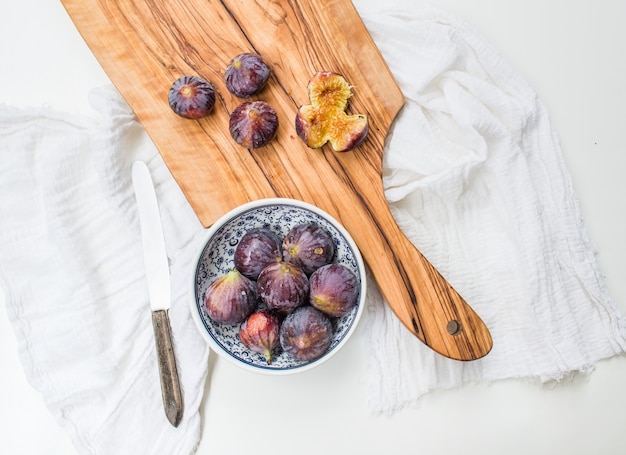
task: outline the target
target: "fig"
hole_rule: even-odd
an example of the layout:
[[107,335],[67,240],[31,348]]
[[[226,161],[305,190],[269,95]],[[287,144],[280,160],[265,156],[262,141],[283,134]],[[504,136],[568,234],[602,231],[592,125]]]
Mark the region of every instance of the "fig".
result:
[[198,119],[204,117],[210,113],[214,106],[216,101],[215,91],[211,83],[196,76],[187,75],[179,78],[173,82],[168,93],[168,99],[171,109],[180,116],[187,119]]
[[357,302],[359,295],[359,283],[356,275],[346,266],[339,264],[328,264],[316,270],[310,277],[310,289],[309,302],[317,309],[332,317],[340,317],[350,312]]
[[236,142],[242,146],[248,149],[260,148],[268,144],[275,137],[278,126],[278,117],[273,107],[265,101],[249,101],[241,104],[231,113],[229,123],[229,130],[231,135]]
[[332,341],[332,325],[330,319],[323,313],[310,305],[306,305],[298,308],[286,317],[281,326],[280,331],[280,344],[282,348],[287,354],[296,359],[302,361],[309,361],[317,359],[325,353],[329,347]]
[[234,261],[235,267],[245,276],[250,279],[255,280],[258,278],[259,274],[268,264],[282,261],[282,251],[281,247],[282,243],[278,235],[266,228],[256,228],[250,230],[243,235],[236,248],[234,254]]
[[239,337],[241,342],[250,350],[263,354],[266,360],[267,364],[271,364],[273,357],[273,350],[279,346],[279,342],[280,320],[277,315],[267,310],[258,310],[251,314],[241,325],[239,331]]
[[270,77],[270,69],[259,55],[252,53],[242,53],[231,60],[226,69],[225,74],[225,84],[228,90],[234,95],[240,98],[247,98],[261,91]]
[[310,104],[302,105],[297,112],[295,123],[296,132],[308,147],[316,149],[329,142],[333,150],[337,152],[342,152],[350,150],[359,145],[366,137],[369,129],[367,116],[362,114],[348,115],[345,111],[347,107],[348,99],[351,95],[351,87],[342,75],[332,72],[318,72],[312,77],[307,86]]
[[284,313],[289,313],[301,305],[305,303],[308,296],[309,286],[308,279],[305,273],[297,266],[288,262],[279,262],[268,265],[259,275],[257,282],[257,289],[259,297],[269,308]]
[[289,231],[283,240],[282,245],[283,260],[296,264],[308,275],[312,273],[321,266],[328,264],[332,261],[335,251],[335,245],[333,239],[325,229],[312,223],[305,223],[296,226]]
[[205,292],[204,301],[206,309],[208,315],[213,321],[225,324],[237,324],[241,323],[256,309],[258,302],[258,296],[255,282],[242,275],[237,269],[233,269],[226,274],[218,278],[211,283]]

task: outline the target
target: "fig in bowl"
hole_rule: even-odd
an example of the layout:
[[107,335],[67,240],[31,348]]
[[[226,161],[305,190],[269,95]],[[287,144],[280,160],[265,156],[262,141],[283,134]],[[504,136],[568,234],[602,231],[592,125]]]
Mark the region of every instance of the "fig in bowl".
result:
[[279,317],[274,313],[270,311],[261,309],[256,311],[252,314],[240,325],[239,332],[239,338],[242,343],[252,351],[257,352],[262,354],[266,360],[267,364],[272,364],[273,352],[279,345],[280,338],[280,327],[281,325]]
[[294,264],[287,262],[277,262],[267,266],[260,274],[257,281],[258,293],[261,300],[271,309],[283,313],[289,313],[301,306],[307,301],[309,293],[309,281],[304,271]]
[[289,231],[283,240],[282,245],[283,257],[285,261],[291,262],[298,266],[308,275],[312,273],[321,266],[331,263],[335,252],[335,245],[334,241],[328,232],[322,227],[313,223],[306,223],[297,225]]
[[270,264],[282,261],[281,241],[277,234],[266,228],[256,228],[250,230],[245,233],[237,245],[235,249],[233,258],[235,267],[245,276],[255,281],[263,269]]
[[[364,309],[366,282],[365,268],[359,250],[350,235],[338,221],[316,206],[297,200],[281,198],[270,198],[247,203],[232,210],[215,222],[206,232],[193,265],[191,285],[192,289],[192,315],[201,334],[217,354],[243,368],[261,373],[273,375],[290,374],[308,370],[330,359],[349,339],[356,327]],[[330,264],[339,264],[351,272],[355,278],[356,301],[339,316],[328,314],[314,307],[310,302],[309,278],[300,267],[288,261],[273,259],[254,280],[243,276],[235,266],[235,252],[249,232],[270,231],[283,240],[295,227],[313,225],[324,230],[332,240],[334,252]],[[256,307],[242,322],[222,322],[211,317],[204,300],[208,290],[227,275],[239,273],[238,281],[249,280],[255,285],[257,294]],[[277,343],[276,320],[282,333],[283,344]],[[326,295],[332,279],[325,279],[321,288]],[[268,247],[264,240],[255,244],[262,249]],[[268,250],[274,252],[275,243]]]
[[294,358],[303,361],[309,361],[317,359],[325,353],[332,341],[332,334],[333,330],[330,318],[322,312],[311,306],[305,306],[297,309],[292,313],[287,316],[280,329],[280,344],[284,351]]
[[207,314],[213,321],[228,324],[234,324],[243,322],[256,308],[258,299],[257,294],[256,284],[251,280],[242,275],[238,270],[234,269],[224,275],[211,282],[204,294],[204,304]]
[[340,317],[350,312],[357,302],[359,294],[358,279],[354,273],[349,268],[339,264],[327,264],[314,271],[310,278],[310,301],[311,305],[326,314],[333,317]]

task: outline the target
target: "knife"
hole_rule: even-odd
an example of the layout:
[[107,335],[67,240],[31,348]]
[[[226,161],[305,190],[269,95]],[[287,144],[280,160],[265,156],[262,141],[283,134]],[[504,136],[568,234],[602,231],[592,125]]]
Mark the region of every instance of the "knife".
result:
[[183,402],[182,397],[171,338],[171,332],[168,314],[171,298],[169,266],[161,223],[161,219],[153,183],[147,165],[139,160],[132,164],[132,179],[137,202],[142,238],[145,270],[152,315],[152,319],[161,385],[163,403],[166,415],[169,421],[174,427],[178,426],[182,418],[183,410]]

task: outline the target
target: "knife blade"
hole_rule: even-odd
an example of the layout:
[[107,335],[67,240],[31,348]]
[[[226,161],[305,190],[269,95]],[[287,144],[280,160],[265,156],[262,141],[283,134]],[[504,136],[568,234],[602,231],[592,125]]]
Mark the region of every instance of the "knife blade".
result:
[[152,318],[158,362],[163,404],[166,416],[173,426],[177,427],[182,419],[183,409],[183,403],[172,343],[168,311],[170,307],[171,297],[169,265],[162,228],[160,213],[153,183],[148,167],[142,161],[135,161],[132,166],[132,178],[138,209],[141,231],[145,271],[149,297],[152,313]]

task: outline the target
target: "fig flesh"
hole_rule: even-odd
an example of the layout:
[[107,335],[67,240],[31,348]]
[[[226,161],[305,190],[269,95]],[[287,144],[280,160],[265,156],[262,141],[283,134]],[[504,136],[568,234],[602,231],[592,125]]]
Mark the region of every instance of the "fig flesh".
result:
[[309,285],[307,275],[297,266],[288,262],[280,262],[270,264],[259,274],[257,282],[257,287],[259,298],[271,309],[284,313],[289,313],[306,302],[309,290]]
[[225,84],[228,90],[234,95],[240,98],[247,98],[260,92],[268,81],[270,74],[270,68],[259,55],[252,53],[243,53],[233,58],[226,68],[225,75]]
[[229,131],[234,140],[240,145],[248,149],[253,149],[262,147],[266,145],[275,137],[278,126],[278,117],[273,107],[265,101],[249,101],[241,104],[231,113],[229,121]]
[[273,357],[273,350],[279,346],[280,320],[277,315],[267,310],[257,310],[248,317],[241,325],[239,331],[239,337],[244,346],[253,351],[263,354],[266,360],[267,364],[271,364]]
[[283,240],[282,245],[283,260],[296,264],[308,275],[312,274],[318,268],[331,262],[335,253],[335,244],[333,239],[329,233],[323,228],[312,223],[305,223],[296,226],[289,231]]
[[173,82],[168,93],[168,99],[171,109],[180,116],[187,119],[198,119],[204,117],[210,113],[214,106],[216,101],[215,91],[211,83],[196,76],[187,75],[179,78]]
[[218,278],[211,283],[205,292],[204,301],[208,316],[214,321],[225,324],[237,324],[242,322],[256,309],[258,302],[258,296],[255,282],[247,278],[236,269],[233,269],[226,274]]
[[332,339],[332,325],[330,319],[323,313],[310,305],[306,305],[298,308],[286,317],[281,326],[280,333],[280,345],[287,354],[296,359],[302,361],[312,361],[322,356],[330,346]]
[[369,129],[367,115],[357,114],[350,115],[345,112],[351,92],[351,88],[347,81],[339,74],[332,72],[318,72],[312,77],[307,86],[310,104],[302,105],[297,112],[295,123],[296,132],[308,147],[316,149],[329,142],[333,150],[337,152],[349,151],[359,145],[366,137]]
[[265,228],[256,228],[248,231],[243,235],[236,248],[234,254],[234,262],[235,266],[243,275],[252,280],[256,280],[263,269],[269,264],[282,261],[282,243],[277,234],[270,230]]
[[310,293],[309,300],[312,306],[332,317],[340,317],[350,312],[356,305],[359,295],[359,283],[355,274],[347,267],[340,264],[328,264],[316,270],[310,277]]

